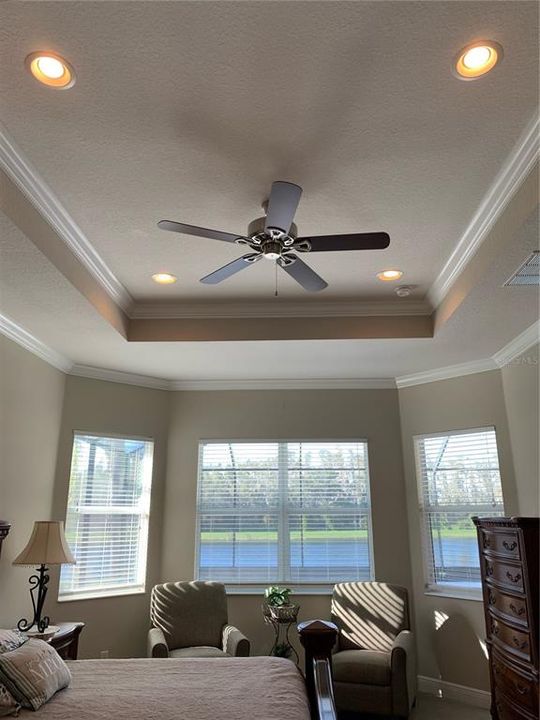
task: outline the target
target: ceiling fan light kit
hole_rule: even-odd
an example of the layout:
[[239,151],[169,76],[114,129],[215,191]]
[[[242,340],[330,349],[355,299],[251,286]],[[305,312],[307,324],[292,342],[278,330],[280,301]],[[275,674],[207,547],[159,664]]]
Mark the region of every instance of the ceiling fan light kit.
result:
[[295,253],[385,249],[391,244],[388,234],[383,232],[305,237],[298,237],[298,230],[293,221],[302,193],[302,188],[295,184],[283,181],[277,181],[272,184],[271,192],[266,207],[266,217],[256,219],[250,224],[246,235],[237,235],[163,219],[157,224],[160,229],[249,246],[252,251],[202,278],[201,282],[207,284],[217,284],[264,258],[273,261],[308,292],[318,292],[329,285],[303,261]]

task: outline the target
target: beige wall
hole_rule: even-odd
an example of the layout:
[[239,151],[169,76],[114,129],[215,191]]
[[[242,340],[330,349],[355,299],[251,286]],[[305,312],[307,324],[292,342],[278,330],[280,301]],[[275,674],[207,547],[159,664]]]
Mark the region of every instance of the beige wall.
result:
[[[412,587],[420,674],[487,689],[486,663],[479,640],[484,637],[482,608],[480,602],[424,595],[412,437],[417,434],[495,424],[507,513],[531,513],[532,502],[537,499],[537,360],[538,348],[503,369],[399,390],[305,391],[166,392],[63,375],[7,339],[0,337],[0,375],[2,475],[0,486],[0,517],[14,523],[0,559],[0,625],[10,625],[29,610],[26,568],[11,568],[11,560],[26,542],[34,519],[63,518],[65,514],[73,429],[154,437],[156,444],[148,568],[148,589],[157,581],[193,577],[197,452],[199,439],[240,438],[250,439],[287,438],[326,439],[367,438],[369,447],[375,564],[376,577]],[[149,595],[57,603],[57,573],[53,573],[47,610],[55,620],[82,619],[88,624],[81,640],[81,656],[96,657],[102,649],[117,657],[144,654]],[[272,636],[261,620],[259,596],[240,595],[229,598],[230,620],[251,636],[256,654],[267,652]],[[329,616],[329,595],[299,596],[302,618]],[[449,619],[436,631],[435,610],[446,614]]]
[[518,498],[518,510],[521,515],[539,515],[539,485],[540,479],[539,462],[539,344],[513,360],[502,369],[502,379],[508,423],[513,452]]
[[[496,430],[505,509],[509,514],[517,513],[518,507],[511,448],[500,372],[497,370],[401,389],[399,393],[406,488],[408,501],[410,548],[416,617],[416,630],[419,655],[419,674],[431,677],[441,676],[445,681],[488,690],[489,686],[486,658],[480,644],[485,635],[482,603],[478,601],[436,597],[425,595],[420,532],[418,520],[418,498],[413,445],[413,435],[494,425]],[[449,617],[438,630],[436,627],[436,611]]]
[[[404,494],[397,390],[319,391],[264,391],[176,392],[172,400],[164,521],[162,577],[166,580],[189,578],[193,576],[198,445],[200,439],[266,439],[273,438],[332,439],[367,438],[369,445],[369,455],[376,578],[410,586],[407,525]],[[231,596],[229,602],[231,621],[236,622],[252,639],[255,653],[268,653],[270,637],[260,615],[261,596]],[[329,596],[304,596],[299,598],[302,618],[329,617]]]
[[0,518],[12,523],[11,531],[3,544],[0,562],[0,627],[10,627],[21,618],[31,616],[31,605],[28,587],[29,568],[11,566],[13,558],[22,550],[30,536],[34,521],[51,519],[58,440],[60,431],[65,375],[4,337],[0,336]]
[[[57,480],[53,502],[56,517],[65,517],[72,446],[73,430],[148,437],[155,440],[147,578],[147,592],[143,594],[111,598],[48,603],[49,614],[56,620],[83,620],[87,625],[81,637],[80,656],[97,658],[102,650],[109,650],[111,657],[126,657],[144,654],[148,624],[149,591],[158,579],[161,548],[161,523],[163,492],[165,477],[170,394],[163,391],[69,376],[66,379],[66,388],[61,429],[58,447]],[[57,599],[58,577],[56,573],[52,580],[51,596]]]

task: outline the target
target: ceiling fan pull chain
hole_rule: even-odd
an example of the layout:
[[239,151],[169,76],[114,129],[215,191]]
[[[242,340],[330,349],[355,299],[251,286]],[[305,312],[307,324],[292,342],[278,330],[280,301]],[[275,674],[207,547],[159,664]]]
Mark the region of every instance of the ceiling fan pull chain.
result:
[[275,262],[275,294],[274,292],[275,297],[278,297],[278,278],[277,263],[277,259]]

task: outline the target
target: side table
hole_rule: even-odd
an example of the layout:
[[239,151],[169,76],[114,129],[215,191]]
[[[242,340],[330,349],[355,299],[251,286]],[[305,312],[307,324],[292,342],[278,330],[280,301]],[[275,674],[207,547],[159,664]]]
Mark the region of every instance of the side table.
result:
[[55,634],[44,640],[52,645],[64,660],[76,660],[78,652],[78,643],[80,634],[85,626],[83,622],[67,622],[63,623],[58,623],[59,629]]
[[269,655],[293,659],[297,667],[299,663],[299,656],[291,642],[289,636],[289,632],[292,625],[296,626],[299,607],[298,605],[279,606],[277,607],[263,604],[262,609],[265,622],[273,627],[275,639]]

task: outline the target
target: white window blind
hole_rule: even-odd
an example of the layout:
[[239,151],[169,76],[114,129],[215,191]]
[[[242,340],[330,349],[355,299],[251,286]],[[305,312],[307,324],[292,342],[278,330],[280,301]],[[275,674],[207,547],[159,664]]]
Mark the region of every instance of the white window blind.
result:
[[153,455],[153,441],[143,439],[106,437],[92,434],[75,433],[74,437],[66,521],[66,538],[76,559],[76,565],[64,565],[61,569],[59,600],[116,595],[145,591],[148,529]]
[[197,571],[199,579],[211,579],[240,584],[275,583],[332,583],[338,580],[370,579],[372,575],[368,459],[366,442],[220,442],[201,442],[199,464],[197,528]]
[[441,590],[453,587],[474,591],[480,587],[479,555],[475,528],[471,520],[472,515],[487,516],[498,516],[504,513],[495,428],[491,427],[415,437],[415,441],[426,571],[426,586],[428,590]]

